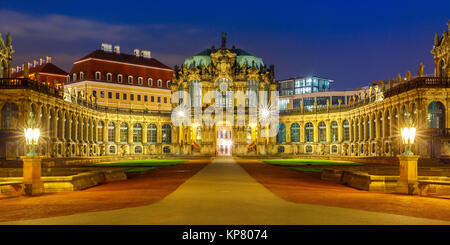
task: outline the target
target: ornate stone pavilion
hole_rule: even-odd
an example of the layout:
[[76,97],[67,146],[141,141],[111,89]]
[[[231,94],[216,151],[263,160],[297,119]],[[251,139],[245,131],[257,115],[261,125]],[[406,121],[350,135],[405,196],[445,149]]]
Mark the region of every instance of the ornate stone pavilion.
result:
[[[399,131],[409,113],[415,121],[418,133],[412,150],[423,158],[445,158],[449,156],[450,127],[447,109],[450,104],[450,82],[449,76],[450,46],[449,34],[446,30],[441,38],[438,34],[432,52],[436,66],[434,76],[423,76],[423,65],[419,66],[416,77],[408,71],[406,76],[384,82],[379,82],[356,96],[348,104],[330,106],[308,110],[301,109],[281,111],[279,115],[278,133],[267,138],[262,134],[267,128],[251,118],[253,105],[259,104],[276,105],[276,98],[272,93],[276,88],[273,65],[267,68],[261,59],[241,49],[227,48],[224,35],[220,49],[212,47],[186,59],[182,67],[175,67],[171,85],[173,113],[140,109],[111,108],[98,105],[93,101],[67,94],[63,91],[40,84],[26,78],[16,79],[8,78],[12,51],[10,37],[5,44],[0,40],[0,61],[3,67],[0,82],[0,105],[1,115],[0,142],[0,159],[15,159],[24,154],[23,130],[29,117],[34,117],[42,133],[38,148],[41,155],[51,158],[65,157],[113,156],[142,157],[164,154],[207,155],[318,155],[366,157],[391,157],[403,152]],[[195,107],[204,115],[212,108],[222,109],[214,118],[215,124],[211,124],[204,118],[198,121],[195,116]],[[243,116],[244,124],[239,123],[239,115]],[[258,93],[247,95],[250,91],[267,93]],[[174,125],[172,120],[184,122]],[[233,100],[231,94],[238,95]],[[208,98],[208,94],[213,94],[212,98]]]

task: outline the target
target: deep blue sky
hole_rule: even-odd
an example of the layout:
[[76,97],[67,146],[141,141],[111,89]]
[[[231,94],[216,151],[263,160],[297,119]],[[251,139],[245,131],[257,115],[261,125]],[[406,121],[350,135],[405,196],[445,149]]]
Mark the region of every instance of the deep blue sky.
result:
[[182,63],[185,58],[213,45],[220,46],[220,34],[224,31],[228,33],[228,46],[234,45],[262,58],[267,65],[274,64],[277,79],[306,75],[316,75],[336,80],[331,89],[349,89],[367,85],[372,81],[394,77],[400,72],[403,76],[409,68],[414,75],[421,60],[425,66],[425,73],[433,73],[433,61],[430,51],[434,43],[434,34],[448,30],[446,23],[449,18],[450,1],[342,1],[216,1],[91,1],[12,1],[0,0],[0,32],[11,32],[15,51],[14,66],[47,55],[54,56],[54,63],[69,71],[73,62],[100,46],[104,42],[121,45],[121,52],[130,53],[135,48],[152,50],[152,56],[171,66]]

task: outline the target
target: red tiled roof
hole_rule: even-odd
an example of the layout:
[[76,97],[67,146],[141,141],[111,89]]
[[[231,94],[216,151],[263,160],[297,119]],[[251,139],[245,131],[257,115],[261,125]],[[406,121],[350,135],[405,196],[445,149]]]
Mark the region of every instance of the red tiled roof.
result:
[[[36,72],[42,73],[46,73],[58,75],[62,75],[66,76],[69,74],[57,66],[52,63],[44,63],[44,64],[36,66],[36,67],[29,68],[29,74],[32,74]],[[19,71],[21,72],[17,72],[10,75],[13,77],[22,77],[24,73],[24,71]]]
[[95,50],[86,56],[77,61],[79,61],[90,58],[96,58],[98,59],[114,61],[128,63],[132,64],[148,66],[167,69],[171,69],[171,68],[157,60],[158,59],[152,58],[137,57],[134,55],[121,53],[119,54],[112,52],[106,52],[102,50]]
[[[122,74],[122,83],[120,84],[128,85],[128,76],[133,76],[133,82],[131,85],[150,87],[158,87],[157,81],[162,80],[162,88],[168,89],[169,87],[167,82],[172,80],[173,76],[173,71],[172,69],[153,58],[145,58],[127,54],[119,54],[107,52],[100,50],[95,50],[88,55],[75,62],[69,74],[71,82],[80,81],[80,72],[84,73],[84,80],[114,83],[118,83],[117,76]],[[100,79],[96,79],[95,73],[100,71]],[[142,77],[144,83],[138,84],[138,78]],[[107,80],[107,74],[111,73],[111,80]],[[148,81],[149,77],[153,82],[148,86]],[[76,74],[76,79],[74,79],[74,74]]]

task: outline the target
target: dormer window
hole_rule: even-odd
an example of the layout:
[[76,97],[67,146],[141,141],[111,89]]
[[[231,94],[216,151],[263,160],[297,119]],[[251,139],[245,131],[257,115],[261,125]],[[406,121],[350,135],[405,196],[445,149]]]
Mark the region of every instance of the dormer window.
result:
[[133,84],[133,77],[132,76],[128,76],[128,84]]
[[157,86],[160,87],[162,87],[162,81],[160,78],[157,82]]
[[73,75],[73,81],[76,81],[77,79],[77,74],[75,72]]
[[138,83],[139,85],[143,85],[143,78],[142,77],[138,77]]
[[97,80],[101,80],[101,74],[98,70],[96,73],[95,71],[95,79]]
[[169,79],[166,83],[166,87],[170,88],[170,85],[171,81]]
[[118,76],[117,74],[117,81],[118,83],[122,83],[123,81],[123,77],[120,73]]
[[70,83],[70,76],[67,76],[67,83]]
[[80,80],[84,80],[84,73],[82,72],[80,72]]
[[152,86],[152,82],[153,82],[152,78],[148,78],[147,83],[148,81],[148,86]]
[[112,74],[111,73],[107,73],[107,76],[106,74],[107,81],[111,81],[112,79]]

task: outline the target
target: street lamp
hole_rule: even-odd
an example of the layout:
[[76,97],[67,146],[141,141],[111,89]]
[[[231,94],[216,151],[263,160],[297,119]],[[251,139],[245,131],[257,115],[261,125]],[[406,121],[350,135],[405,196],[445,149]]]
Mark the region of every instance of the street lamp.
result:
[[401,128],[401,133],[402,141],[406,148],[402,155],[398,155],[400,167],[399,172],[399,177],[396,189],[398,193],[409,194],[416,194],[418,189],[417,186],[417,181],[418,177],[417,172],[417,161],[420,156],[418,155],[414,155],[411,149],[411,145],[414,143],[414,139],[416,134],[416,129],[413,121],[409,113],[405,114],[404,128]]
[[414,142],[415,134],[416,136],[416,128],[412,127],[413,128],[408,128],[406,127],[401,129],[401,134],[402,140],[404,145],[406,145],[406,149],[404,153],[402,154],[407,155],[414,155],[412,151],[411,150],[411,146]]
[[42,157],[38,156],[34,149],[38,142],[40,134],[40,130],[35,127],[35,121],[32,115],[28,121],[28,127],[24,129],[24,133],[26,144],[28,148],[28,153],[24,156],[21,157],[23,161],[23,193],[26,195],[37,195],[45,192],[44,185],[41,179],[41,163]]
[[33,128],[29,127],[31,128],[26,128],[24,129],[24,133],[26,141],[26,145],[28,146],[28,154],[27,152],[26,156],[36,156],[37,154],[34,149],[35,146],[38,145],[38,141],[40,134],[40,130],[37,128]]

